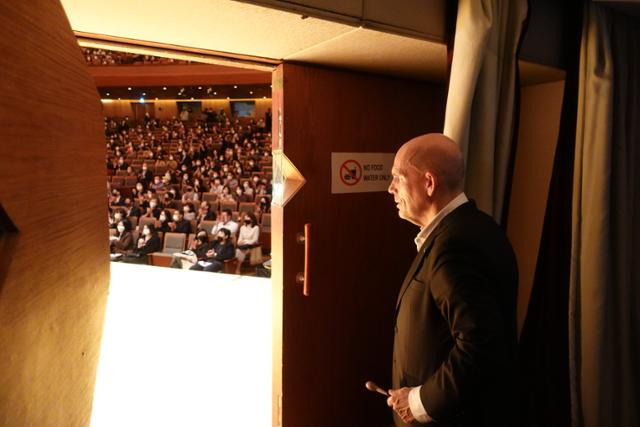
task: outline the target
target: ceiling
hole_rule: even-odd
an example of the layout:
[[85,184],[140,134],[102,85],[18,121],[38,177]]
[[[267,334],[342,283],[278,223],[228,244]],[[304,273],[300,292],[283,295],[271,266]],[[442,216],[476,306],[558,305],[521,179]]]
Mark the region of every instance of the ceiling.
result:
[[[205,82],[205,72],[191,78],[177,70],[174,77],[170,76],[171,70],[145,68],[146,76],[135,75],[143,71],[127,71],[118,78],[111,71],[97,70],[91,71],[99,85],[110,86],[134,84],[150,86],[181,84],[242,84],[261,83],[246,69],[266,71],[261,78],[269,80],[269,72],[281,61],[295,61],[434,82],[446,83],[447,55],[444,39],[445,0],[306,0],[292,1],[264,0],[241,1],[223,0],[157,0],[152,3],[123,0],[61,0],[73,29],[80,38],[81,45],[200,61],[216,65],[235,65],[236,69],[225,76],[221,72]],[[520,61],[522,84],[533,84],[563,79],[562,70]]]
[[152,3],[123,0],[61,0],[74,31],[137,42],[150,42],[180,50],[184,48],[224,55],[228,54],[245,55],[256,61],[273,64],[275,60],[299,61],[432,81],[445,82],[447,60],[446,45],[442,42],[409,37],[366,27],[360,23],[331,21],[300,13],[266,7],[259,5],[227,0],[187,0],[177,1],[159,0]]

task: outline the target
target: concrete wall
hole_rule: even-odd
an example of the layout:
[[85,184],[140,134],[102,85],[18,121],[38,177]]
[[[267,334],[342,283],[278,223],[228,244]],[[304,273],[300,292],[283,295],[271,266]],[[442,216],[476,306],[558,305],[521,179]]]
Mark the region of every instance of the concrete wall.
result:
[[105,227],[106,201],[103,131],[100,103],[93,83],[59,1],[35,0],[30,2],[4,2],[0,8],[0,26],[4,30],[0,42],[0,94],[0,202],[19,231],[10,236],[0,234],[0,274],[0,426],[85,426],[89,424],[109,276],[107,232]]

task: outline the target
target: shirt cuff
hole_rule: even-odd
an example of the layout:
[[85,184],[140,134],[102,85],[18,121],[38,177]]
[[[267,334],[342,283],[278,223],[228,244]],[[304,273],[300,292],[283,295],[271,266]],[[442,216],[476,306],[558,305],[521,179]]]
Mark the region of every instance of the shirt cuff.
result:
[[421,386],[418,386],[411,389],[408,396],[409,406],[413,416],[419,423],[426,423],[433,420],[427,413],[421,401],[420,394]]

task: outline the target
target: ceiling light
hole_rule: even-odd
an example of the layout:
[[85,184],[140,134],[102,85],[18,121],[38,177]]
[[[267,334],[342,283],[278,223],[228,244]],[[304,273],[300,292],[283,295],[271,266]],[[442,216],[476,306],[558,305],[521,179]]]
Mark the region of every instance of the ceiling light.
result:
[[214,95],[217,95],[217,92],[213,92]]
[[236,89],[237,89],[237,85],[234,85],[233,88]]
[[202,90],[202,87],[200,86],[197,87],[199,88],[197,89]]
[[156,97],[155,100],[158,100],[158,97]]
[[110,96],[110,93],[108,92],[105,94],[108,96]]
[[130,87],[129,87],[126,89],[130,91],[133,89]]
[[194,100],[194,97],[189,98],[192,100]]
[[264,96],[263,95],[263,99],[266,99],[268,97]]
[[167,90],[167,87],[165,86],[161,89],[166,90]]
[[225,98],[229,100],[231,98],[228,96]]
[[248,92],[251,94],[253,94],[253,91]]
[[146,92],[143,92],[142,95],[145,96],[146,96]]

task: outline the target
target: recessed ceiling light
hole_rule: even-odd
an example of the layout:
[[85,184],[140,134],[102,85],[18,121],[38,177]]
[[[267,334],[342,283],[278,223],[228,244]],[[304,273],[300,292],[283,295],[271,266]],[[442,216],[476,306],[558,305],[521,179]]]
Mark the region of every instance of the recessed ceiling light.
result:
[[146,96],[146,92],[143,92],[142,95],[145,96]]
[[214,95],[217,95],[217,92],[213,92]]
[[165,86],[164,85],[163,90],[167,90],[167,87]]
[[156,97],[155,100],[158,100],[158,97]]
[[189,98],[192,100],[194,100],[194,97]]
[[197,89],[202,90],[202,87],[200,86],[197,87],[199,88]]
[[119,100],[121,100],[120,96],[118,99]]
[[253,91],[248,92],[251,94],[253,94]]
[[110,93],[108,92],[105,94],[108,96],[110,96]]
[[227,95],[226,99],[230,99],[229,95],[228,97]]
[[266,99],[268,97],[264,96],[263,95],[263,99]]
[[133,89],[130,87],[129,87],[126,89],[130,91]]
[[236,89],[237,89],[237,85],[234,85],[233,88]]

